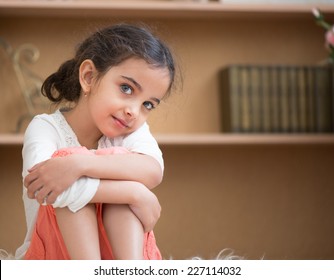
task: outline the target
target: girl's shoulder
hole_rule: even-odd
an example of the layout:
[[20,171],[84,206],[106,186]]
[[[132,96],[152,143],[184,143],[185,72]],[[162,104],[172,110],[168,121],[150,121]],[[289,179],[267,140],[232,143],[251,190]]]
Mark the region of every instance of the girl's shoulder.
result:
[[55,126],[55,122],[52,116],[54,114],[49,114],[43,113],[45,114],[39,114],[34,116],[27,127],[25,134],[29,133],[30,131],[34,131],[38,130],[47,129],[50,127]]
[[67,122],[60,110],[55,111],[55,112],[48,114],[47,113],[36,115],[32,120],[28,126],[25,133],[26,137],[30,135],[35,138],[37,136],[42,137],[43,135],[48,138],[59,139],[66,146],[79,146],[77,138],[75,134]]
[[59,109],[52,113],[45,113],[39,114],[34,116],[31,121],[30,124],[34,124],[38,123],[42,124],[45,123],[49,123],[53,125],[56,125],[64,121],[64,117],[63,119],[62,114]]

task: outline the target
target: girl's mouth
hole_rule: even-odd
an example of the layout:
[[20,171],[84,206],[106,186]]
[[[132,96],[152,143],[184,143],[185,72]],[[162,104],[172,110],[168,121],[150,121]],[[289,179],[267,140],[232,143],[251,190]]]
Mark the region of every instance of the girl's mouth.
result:
[[113,118],[115,122],[119,127],[124,128],[129,128],[129,126],[127,122],[123,120],[113,116]]

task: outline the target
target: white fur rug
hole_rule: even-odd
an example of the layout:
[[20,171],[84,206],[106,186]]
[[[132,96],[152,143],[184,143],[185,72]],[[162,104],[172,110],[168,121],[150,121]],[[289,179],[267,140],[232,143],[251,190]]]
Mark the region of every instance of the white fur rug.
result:
[[[232,249],[222,249],[224,250],[220,251],[218,255],[213,259],[211,260],[240,260],[244,259],[243,257],[236,255]],[[15,256],[2,249],[0,249],[0,260],[15,260]],[[198,256],[197,256],[195,257],[190,258],[190,260],[206,260]],[[169,259],[172,260],[172,258]]]

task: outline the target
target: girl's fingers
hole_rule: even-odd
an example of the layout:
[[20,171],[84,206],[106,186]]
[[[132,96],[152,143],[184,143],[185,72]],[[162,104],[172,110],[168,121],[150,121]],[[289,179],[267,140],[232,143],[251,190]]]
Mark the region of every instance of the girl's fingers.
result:
[[27,189],[27,193],[29,198],[34,199],[36,195],[36,194],[43,186],[38,180],[34,180],[34,181],[30,183],[30,184],[26,186]]
[[58,195],[53,192],[52,192],[48,194],[45,201],[47,205],[48,204],[49,206],[49,204],[53,204],[56,200],[57,196]]
[[45,186],[43,186],[35,193],[35,197],[37,201],[41,204],[49,202],[48,201],[48,197],[51,192],[49,188]]
[[31,173],[27,175],[24,179],[24,186],[27,188],[32,182],[36,180],[37,176],[37,174],[33,173]]

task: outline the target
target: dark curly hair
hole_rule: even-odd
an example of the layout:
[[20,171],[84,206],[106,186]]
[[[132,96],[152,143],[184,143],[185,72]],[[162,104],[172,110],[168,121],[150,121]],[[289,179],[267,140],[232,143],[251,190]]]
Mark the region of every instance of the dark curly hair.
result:
[[127,59],[133,57],[143,59],[149,64],[155,67],[168,69],[170,77],[170,83],[167,94],[169,94],[174,83],[175,79],[175,64],[174,59],[167,45],[158,38],[146,27],[132,25],[123,23],[103,28],[94,33],[80,44],[77,49],[74,58],[63,63],[57,71],[49,76],[44,82],[42,86],[42,94],[47,97],[50,101],[57,103],[64,101],[77,102],[81,93],[81,86],[79,80],[79,69],[82,62],[87,59],[92,60],[98,72],[99,77],[103,76],[111,67],[118,65]]

